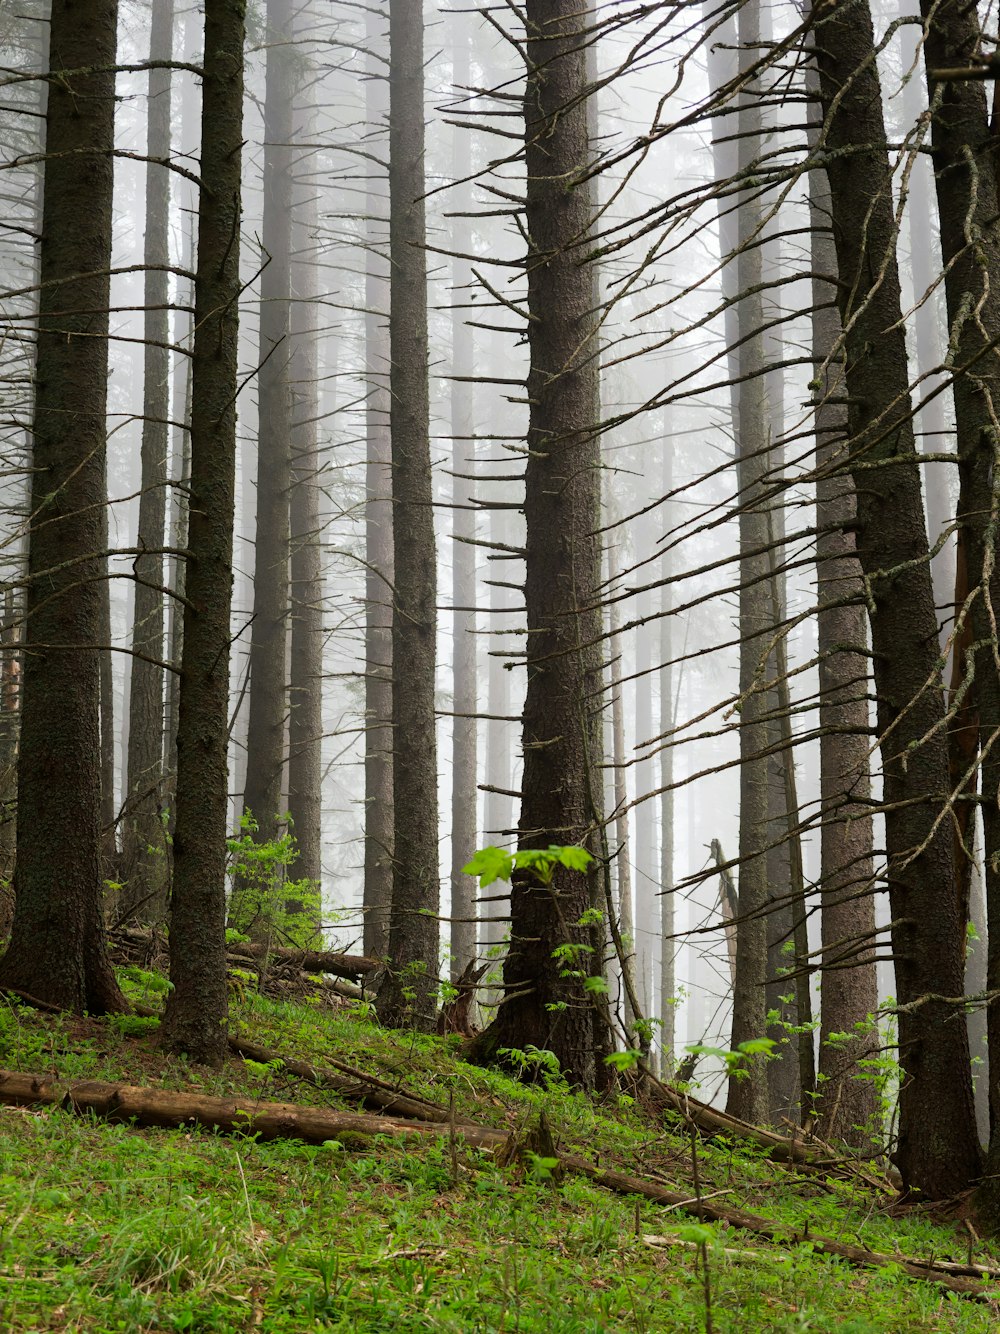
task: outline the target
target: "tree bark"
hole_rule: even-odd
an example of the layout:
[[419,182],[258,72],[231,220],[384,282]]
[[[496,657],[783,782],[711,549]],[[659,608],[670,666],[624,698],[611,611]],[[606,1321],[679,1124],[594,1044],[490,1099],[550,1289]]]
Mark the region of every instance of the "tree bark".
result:
[[163,656],[164,608],[163,598],[167,460],[170,401],[169,273],[170,173],[165,164],[171,153],[171,100],[174,0],[156,0],[151,9],[150,62],[148,81],[146,199],[144,259],[144,388],[140,495],[137,538],[139,553],[132,566],[135,579],[127,760],[123,833],[123,910],[148,922],[162,919],[166,909],[166,850],[161,816],[163,809],[164,672],[160,664]]
[[228,704],[235,483],[241,157],[245,8],[242,0],[206,0],[198,254],[192,371],[190,519],[179,709],[177,791],[171,926],[170,992],[163,1021],[165,1044],[205,1064],[220,1065],[225,1056],[227,1007],[225,924]]
[[[255,839],[262,844],[276,839],[282,819],[285,731],[288,703],[286,667],[289,591],[289,511],[291,447],[291,407],[289,373],[290,282],[293,198],[291,143],[294,137],[291,0],[267,0],[265,27],[267,44],[265,87],[262,243],[264,267],[261,276],[258,394],[259,413],[253,620],[251,630],[246,782],[243,807],[256,823]],[[267,929],[267,924],[258,919],[253,930]]]
[[[767,643],[773,624],[769,582],[769,528],[764,487],[769,468],[769,438],[763,327],[761,241],[762,218],[757,186],[740,192],[737,216],[738,351],[740,380],[735,414],[739,518],[740,752],[739,917],[737,921],[737,962],[733,1001],[732,1047],[766,1036],[767,912],[769,897],[767,848],[769,828],[768,714],[772,693],[765,689]],[[764,1061],[754,1057],[730,1082],[727,1111],[753,1123],[765,1123],[769,1115],[767,1070]],[[760,84],[754,79],[741,95],[739,106],[738,172],[749,176],[760,153]],[[761,18],[756,0],[749,0],[739,10],[738,37],[740,70],[746,70],[758,57]]]
[[22,989],[69,1010],[99,1013],[127,1008],[107,957],[102,910],[100,724],[100,605],[108,589],[101,577],[102,519],[106,512],[105,476],[109,279],[111,253],[117,0],[53,0],[50,22],[50,83],[47,113],[32,471],[32,484],[18,793],[15,911],[10,947],[0,964],[0,985]]
[[[995,612],[1000,603],[1000,571],[996,566],[997,528],[1000,506],[993,478],[1000,432],[1000,224],[996,213],[1000,180],[984,85],[976,80],[931,84],[931,144],[939,211],[946,300],[950,325],[949,348],[958,372],[953,381],[960,488],[957,517],[968,582],[967,616],[971,615],[973,642],[954,649],[965,656],[963,667],[978,716],[986,886],[989,932],[987,987],[996,986],[1000,976],[1000,702],[1000,664]],[[925,31],[924,55],[928,70],[954,64],[956,58],[975,59],[984,41],[977,10],[948,0],[936,6],[921,2]],[[990,1059],[992,1139],[986,1173],[978,1200],[994,1226],[1000,1226],[1000,1186],[995,1175],[1000,1167],[1000,1016],[993,1005],[987,1012]],[[969,914],[969,876],[962,875],[952,905],[962,946]],[[970,859],[973,821],[963,818],[968,837],[955,856]],[[975,780],[959,775],[961,791],[975,795]]]
[[[384,251],[388,228],[388,181],[369,161],[366,201],[366,270],[365,353],[367,376],[366,430],[367,440],[365,528],[366,583],[365,625],[364,950],[369,955],[384,958],[388,952],[389,913],[392,891],[393,795],[392,722],[393,527],[389,379],[390,357],[388,324],[389,298],[388,270]],[[384,124],[388,108],[388,82],[384,60],[379,58],[385,43],[382,15],[372,7],[366,13],[366,39],[369,50],[365,95],[366,123],[373,128]]]
[[[453,514],[452,573],[453,688],[451,852],[451,975],[454,982],[477,956],[477,882],[461,871],[477,844],[477,773],[478,755],[477,682],[476,547],[472,544],[476,530],[475,494],[476,448],[474,436],[473,386],[465,377],[473,377],[475,366],[475,332],[464,324],[461,311],[469,302],[472,277],[468,261],[456,257],[452,263],[452,358],[451,407]],[[454,20],[462,26],[454,42],[453,84],[456,95],[471,83],[469,41],[464,27],[467,18],[461,14]],[[471,173],[470,137],[466,129],[453,129],[453,177],[457,181],[464,181]],[[456,217],[450,243],[459,256],[472,252],[472,233],[468,218]],[[470,204],[468,187],[459,188],[451,207],[459,213]]]
[[[317,186],[306,166],[314,161],[312,154],[299,147],[294,182],[293,260],[290,275],[292,302],[290,325],[291,494],[290,501],[291,581],[291,621],[289,709],[288,804],[298,855],[292,875],[308,882],[312,898],[313,928],[318,933],[321,924],[322,858],[323,616],[323,581],[320,506],[320,465],[318,436],[317,341]],[[300,56],[297,69],[302,88],[295,107],[296,141],[307,143],[313,133],[314,100],[310,92],[316,71],[312,62],[303,67]],[[296,20],[295,35],[298,42],[308,38],[310,15],[307,8]],[[300,899],[286,899],[285,912],[296,921],[308,908]]]
[[[601,755],[602,618],[599,607],[600,559],[600,456],[598,422],[598,350],[592,279],[581,256],[592,226],[592,190],[574,179],[587,165],[590,149],[586,103],[585,12],[569,0],[530,0],[526,8],[526,126],[529,348],[529,429],[525,478],[527,653],[527,689],[523,719],[524,764],[519,839],[522,848],[583,842],[597,853],[601,811]],[[531,1045],[554,1052],[569,1081],[591,1089],[601,1080],[600,1053],[607,1045],[606,1019],[585,986],[586,977],[602,974],[603,929],[598,938],[579,921],[599,901],[597,877],[559,869],[548,887],[517,876],[511,890],[511,943],[504,970],[505,993],[495,1020],[479,1041],[479,1055]],[[553,958],[553,950],[571,948],[571,960]]]
[[[661,590],[659,636],[659,724],[657,730],[661,738],[659,773],[661,792],[659,803],[660,847],[659,878],[661,951],[660,962],[660,1026],[661,1072],[666,1079],[677,1063],[676,1044],[676,1023],[677,1001],[676,968],[677,955],[674,869],[675,839],[674,746],[671,733],[676,726],[673,615],[673,555],[668,538],[660,559]],[[662,443],[663,463],[663,493],[668,496],[673,489],[673,461],[674,441],[669,429],[670,416],[666,417]],[[668,501],[664,508],[667,533],[674,511],[673,503]]]
[[[853,528],[856,515],[855,492],[847,471],[847,413],[843,401],[843,334],[836,304],[837,258],[832,229],[829,184],[824,169],[816,168],[809,176],[813,311],[812,322],[817,480],[817,548],[821,830],[820,869],[822,962],[829,967],[822,973],[818,1101],[815,1106],[821,1138],[866,1150],[878,1128],[879,1104],[874,1080],[860,1077],[866,1068],[858,1063],[874,1058],[879,1045],[875,1019],[878,1003],[877,973],[873,960],[875,929],[872,817],[870,813],[868,663],[862,576]],[[815,95],[818,76],[810,69],[807,86]],[[818,131],[811,131],[811,148],[818,139]]]
[[963,985],[964,917],[955,896],[952,830],[945,813],[949,784],[939,649],[923,507],[910,404],[908,366],[901,316],[892,189],[871,18],[866,4],[828,5],[814,12],[820,95],[825,117],[823,136],[839,269],[838,299],[844,327],[851,466],[857,498],[857,551],[868,587],[884,789],[887,865],[897,997],[903,1008],[899,1016],[899,1050],[902,1069],[896,1161],[906,1186],[933,1200],[962,1191],[979,1172],[979,1150],[975,1132],[967,1034],[951,1009],[927,997],[959,994]]
[[439,894],[437,764],[435,697],[437,583],[429,429],[429,367],[424,159],[425,127],[422,12],[405,0],[390,0],[390,262],[391,425],[394,579],[392,638],[393,684],[393,871],[388,950],[389,969],[378,1001],[382,1022],[432,1031],[435,1024],[439,965]]

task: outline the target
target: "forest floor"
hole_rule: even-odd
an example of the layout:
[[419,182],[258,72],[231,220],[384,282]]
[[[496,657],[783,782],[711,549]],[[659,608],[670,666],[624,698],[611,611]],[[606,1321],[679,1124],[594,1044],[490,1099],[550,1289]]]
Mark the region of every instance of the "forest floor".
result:
[[[901,1206],[859,1177],[790,1171],[739,1140],[693,1139],[679,1117],[651,1114],[620,1093],[601,1103],[560,1089],[529,1087],[462,1062],[458,1038],[424,1038],[380,1030],[364,1003],[332,1003],[320,994],[282,1001],[251,993],[233,998],[236,1031],[275,1052],[322,1066],[340,1061],[454,1110],[454,1117],[516,1133],[535,1126],[543,1110],[562,1153],[776,1220],[788,1233],[770,1240],[655,1203],[607,1190],[541,1154],[499,1164],[490,1150],[471,1150],[447,1125],[441,1138],[343,1136],[322,1146],[191,1129],[139,1129],[53,1108],[0,1106],[0,1331],[270,1331],[293,1334],[312,1329],[393,1334],[427,1331],[596,1334],[600,1331],[676,1332],[831,1331],[842,1333],[996,1330],[998,1306],[981,1298],[1000,1287],[985,1282],[978,1301],[905,1274],[895,1262],[864,1268],[818,1253],[802,1231],[892,1254],[997,1264],[997,1252],[979,1241],[957,1205],[948,1216]],[[342,1097],[266,1065],[234,1058],[218,1074],[163,1057],[156,1047],[156,1019],[79,1020],[40,1013],[0,998],[0,1067],[72,1080],[99,1080],[344,1109]],[[163,981],[132,968],[123,975],[134,1000],[150,1002]]]

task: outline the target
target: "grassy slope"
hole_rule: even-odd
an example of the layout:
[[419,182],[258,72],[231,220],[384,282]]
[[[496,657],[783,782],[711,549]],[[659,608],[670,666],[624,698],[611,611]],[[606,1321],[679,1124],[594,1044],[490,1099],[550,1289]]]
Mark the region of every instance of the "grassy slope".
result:
[[[3,1108],[0,1112],[0,1330],[209,1331],[326,1329],[358,1332],[501,1331],[589,1334],[599,1331],[700,1331],[706,1329],[704,1277],[692,1246],[653,1247],[644,1237],[674,1233],[689,1221],[654,1205],[606,1193],[573,1176],[557,1184],[496,1167],[488,1155],[460,1152],[456,1180],[449,1145],[382,1140],[322,1148],[228,1139],[197,1131],[137,1131],[50,1112]],[[308,1003],[281,1004],[251,995],[235,1007],[242,1032],[292,1057],[345,1060],[445,1103],[453,1095],[460,1114],[497,1126],[528,1126],[543,1105],[563,1147],[689,1191],[692,1150],[678,1127],[656,1127],[623,1100],[600,1109],[582,1097],[525,1088],[459,1061],[455,1042],[383,1033],[363,1014]],[[708,1263],[715,1331],[988,1331],[996,1326],[990,1310],[903,1276],[895,1266],[867,1272],[812,1254],[807,1247],[779,1248],[745,1234],[716,1228]],[[125,1036],[142,1023],[55,1020],[0,1002],[0,1065],[76,1078],[115,1078],[336,1105],[333,1095],[234,1062],[219,1076],[160,1060],[153,1034]],[[702,1144],[698,1152],[704,1191],[719,1191],[735,1205],[882,1250],[965,1259],[969,1235],[957,1225],[936,1225],[919,1213],[894,1219],[874,1196],[781,1171],[736,1145]]]

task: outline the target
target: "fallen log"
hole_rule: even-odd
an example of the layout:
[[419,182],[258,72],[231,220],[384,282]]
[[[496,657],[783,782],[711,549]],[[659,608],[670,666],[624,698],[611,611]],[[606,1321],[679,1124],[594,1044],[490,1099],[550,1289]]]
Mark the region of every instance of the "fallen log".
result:
[[352,1071],[350,1076],[285,1056],[242,1038],[230,1037],[229,1048],[239,1056],[264,1064],[280,1062],[282,1071],[320,1087],[328,1088],[342,1096],[360,1103],[403,1118],[438,1123],[449,1121],[449,1110],[408,1092],[387,1089],[383,1082],[360,1071]]
[[990,1292],[983,1285],[988,1282],[1000,1283],[1000,1271],[989,1266],[922,1260],[918,1257],[882,1253],[800,1229],[720,1204],[705,1196],[700,1199],[673,1191],[656,1183],[612,1170],[601,1169],[581,1158],[570,1156],[562,1158],[565,1167],[618,1194],[635,1195],[694,1215],[701,1220],[724,1223],[734,1228],[750,1232],[784,1246],[807,1244],[813,1251],[843,1259],[859,1267],[878,1268],[891,1264],[896,1265],[915,1278],[931,1281],[961,1295],[995,1306],[1000,1298],[1000,1290]]
[[[292,1104],[239,1099],[222,1099],[200,1094],[87,1080],[63,1085],[39,1075],[0,1070],[0,1102],[18,1106],[47,1106],[148,1127],[179,1128],[197,1126],[269,1140],[291,1138],[318,1145],[345,1135],[411,1136],[438,1139],[451,1134],[473,1148],[494,1149],[512,1142],[508,1133],[475,1126],[400,1119],[364,1113],[344,1113]],[[986,1266],[922,1260],[918,1257],[881,1253],[721,1205],[711,1197],[683,1195],[657,1183],[599,1167],[574,1155],[558,1155],[560,1165],[615,1193],[637,1196],[692,1214],[702,1220],[721,1222],[783,1245],[808,1244],[814,1252],[831,1255],[861,1267],[896,1265],[915,1278],[931,1281],[958,1294],[997,1307],[997,1296],[984,1287],[985,1282],[1000,1282],[1000,1271]]]
[[868,1165],[850,1158],[839,1157],[830,1146],[821,1141],[785,1135],[748,1123],[710,1106],[660,1080],[644,1065],[641,1070],[641,1078],[655,1100],[707,1135],[729,1135],[744,1139],[766,1150],[772,1161],[830,1172],[846,1172],[861,1179],[869,1188],[893,1192],[893,1186]]
[[[425,1138],[439,1138],[450,1133],[452,1127],[435,1122],[410,1120],[245,1098],[225,1099],[202,1094],[98,1081],[85,1081],[63,1084],[39,1075],[0,1070],[0,1101],[9,1105],[58,1107],[73,1113],[86,1113],[117,1122],[133,1122],[142,1127],[177,1128],[195,1126],[270,1140],[289,1138],[319,1145],[343,1135],[386,1136],[412,1135]],[[458,1124],[456,1134],[472,1147],[492,1148],[506,1140],[505,1132]]]
[[380,960],[363,956],[341,953],[267,946],[245,941],[238,946],[239,954],[249,959],[281,963],[308,973],[326,973],[351,980],[364,977],[376,972],[384,966]]

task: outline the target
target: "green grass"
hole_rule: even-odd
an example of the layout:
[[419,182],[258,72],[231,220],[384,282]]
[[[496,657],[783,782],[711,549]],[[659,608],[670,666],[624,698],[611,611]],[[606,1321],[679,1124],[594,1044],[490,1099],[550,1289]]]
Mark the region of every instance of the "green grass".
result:
[[[457,1177],[448,1142],[383,1139],[320,1148],[218,1136],[200,1131],[141,1131],[50,1111],[2,1108],[0,1117],[0,1331],[342,1331],[405,1334],[427,1331],[595,1334],[599,1331],[694,1332],[706,1329],[704,1278],[694,1246],[649,1246],[644,1237],[676,1233],[692,1220],[647,1202],[608,1193],[571,1174],[556,1184],[517,1168],[499,1169],[488,1154],[459,1149]],[[458,1113],[498,1127],[527,1127],[544,1107],[562,1147],[690,1191],[690,1145],[678,1126],[658,1125],[620,1096],[603,1105],[569,1093],[526,1088],[460,1061],[457,1042],[383,1032],[362,1009],[333,1011],[322,1003],[281,1004],[248,994],[233,1007],[241,1032],[292,1057],[343,1060],[444,1103],[454,1096]],[[896,1266],[869,1272],[815,1254],[806,1246],[781,1246],[716,1226],[709,1249],[709,1282],[715,1331],[739,1334],[755,1331],[835,1331],[839,1334],[993,1329],[991,1310],[905,1276]],[[107,1078],[340,1106],[332,1094],[233,1061],[218,1075],[160,1058],[151,1023],[56,1020],[0,1001],[0,1065],[70,1078]],[[892,1218],[881,1200],[859,1188],[785,1173],[741,1145],[713,1142],[698,1147],[703,1187],[739,1207],[884,1251],[966,1258],[968,1233],[918,1213]],[[135,973],[125,981],[133,996],[150,995],[151,980]]]

